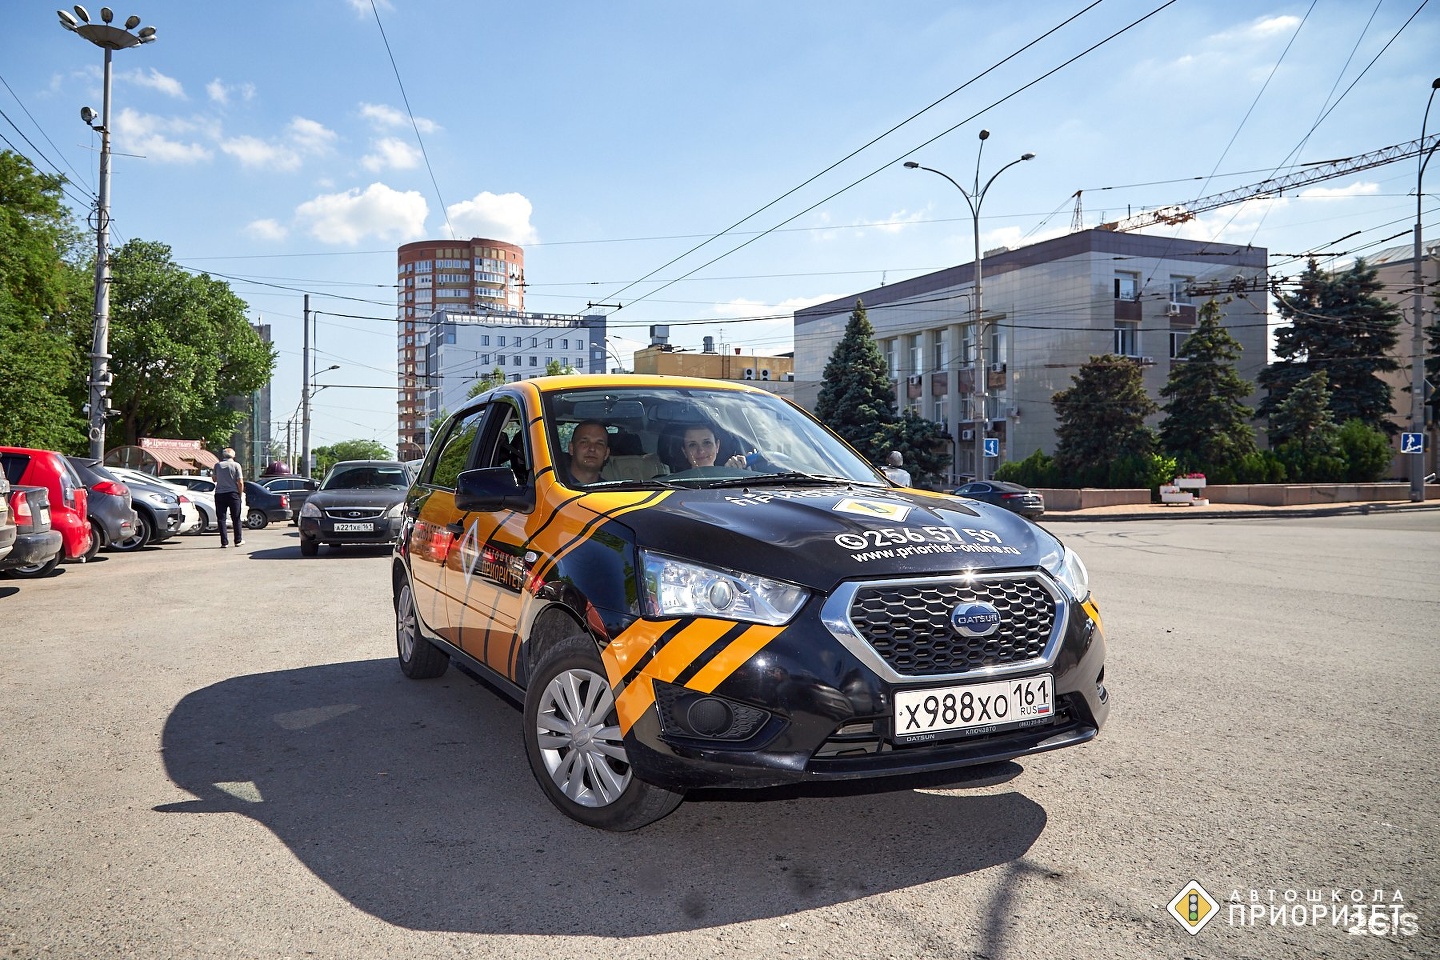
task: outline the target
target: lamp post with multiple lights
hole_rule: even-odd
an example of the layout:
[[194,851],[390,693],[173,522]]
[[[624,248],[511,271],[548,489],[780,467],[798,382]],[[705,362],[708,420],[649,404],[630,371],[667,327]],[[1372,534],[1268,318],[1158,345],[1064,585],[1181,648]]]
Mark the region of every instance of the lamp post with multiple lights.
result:
[[980,165],[984,143],[990,136],[989,130],[979,131],[980,146],[978,150],[973,188],[968,190],[942,171],[927,167],[913,161],[904,162],[905,168],[925,170],[943,177],[959,190],[971,209],[974,229],[974,332],[976,343],[975,366],[975,403],[973,412],[975,443],[975,480],[986,480],[985,436],[988,431],[988,373],[985,363],[985,337],[982,294],[983,256],[980,245],[979,228],[981,207],[990,187],[1001,173],[1018,163],[1032,159],[1036,154],[1028,152],[1001,167],[981,187],[980,180]]
[[[1423,150],[1429,113],[1436,91],[1440,89],[1440,77],[1432,82],[1430,95],[1422,122],[1421,151],[1417,176],[1417,211],[1414,229],[1414,246],[1413,253],[1414,281],[1412,311],[1411,421],[1410,430],[1423,437],[1425,433],[1424,363],[1425,345],[1423,315],[1424,281],[1422,234],[1423,195],[1423,178],[1426,167],[1440,142]],[[1423,440],[1419,449],[1409,455],[1410,498],[1411,502],[1423,502],[1425,498],[1425,457]]]
[[111,24],[115,16],[109,7],[102,7],[100,11],[101,23],[92,23],[87,9],[77,4],[72,14],[62,10],[57,12],[62,27],[104,49],[103,100],[99,127],[94,127],[95,112],[89,107],[82,108],[82,120],[101,133],[99,189],[94,223],[97,235],[95,279],[95,305],[89,389],[89,453],[92,458],[102,459],[105,452],[106,409],[111,376],[108,369],[109,307],[110,272],[108,258],[109,199],[110,185],[110,130],[113,51],[130,48],[156,40],[156,27],[141,27],[136,34],[129,32],[140,26],[140,17],[131,15],[120,28]]

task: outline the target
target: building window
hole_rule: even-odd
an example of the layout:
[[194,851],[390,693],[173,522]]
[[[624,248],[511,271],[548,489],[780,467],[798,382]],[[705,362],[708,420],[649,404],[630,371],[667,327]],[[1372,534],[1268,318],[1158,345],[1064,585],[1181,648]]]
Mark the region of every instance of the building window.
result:
[[933,332],[933,352],[934,358],[932,366],[933,371],[943,371],[949,369],[948,330],[942,329]]
[[909,356],[910,368],[909,373],[913,375],[923,373],[924,366],[923,334],[914,334],[909,337]]
[[962,367],[973,366],[975,359],[974,323],[964,325],[961,329],[961,335],[962,339],[960,353],[960,362]]
[[529,358],[529,366],[534,367],[538,367],[538,357],[532,354]]
[[1170,287],[1170,302],[1178,304],[1191,304],[1189,290],[1195,278],[1189,277],[1172,275],[1169,279]]
[[506,355],[502,354],[497,354],[496,359],[496,363],[501,366],[505,365],[506,361]]
[[489,346],[491,341],[489,335],[481,335],[480,339],[481,343],[480,346]]
[[1183,331],[1171,330],[1169,333],[1169,357],[1172,359],[1184,359],[1181,353],[1182,347],[1185,341],[1190,335],[1190,330]]
[[1115,274],[1114,283],[1114,298],[1118,300],[1138,300],[1140,296],[1140,274],[1120,271]]
[[1131,357],[1139,356],[1139,327],[1138,323],[1123,321],[1116,321],[1114,331],[1114,353],[1121,356]]

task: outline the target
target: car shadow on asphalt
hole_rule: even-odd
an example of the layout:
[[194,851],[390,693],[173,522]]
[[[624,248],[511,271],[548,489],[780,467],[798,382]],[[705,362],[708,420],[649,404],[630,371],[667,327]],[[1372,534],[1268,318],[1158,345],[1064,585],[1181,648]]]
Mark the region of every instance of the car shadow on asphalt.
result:
[[0,585],[0,601],[21,592],[19,587],[5,585]]
[[158,813],[245,815],[264,825],[307,867],[354,906],[386,922],[413,929],[477,933],[630,937],[708,928],[845,903],[1013,862],[1023,857],[1047,825],[1045,809],[1017,791],[971,794],[913,789],[943,782],[974,787],[1001,785],[1021,769],[1016,764],[989,765],[969,777],[906,782],[877,793],[874,786],[772,791],[743,799],[722,790],[696,794],[666,819],[631,834],[605,833],[568,821],[545,800],[524,758],[519,710],[458,670],[426,683],[406,680],[391,659],[332,664],[238,677],[196,691],[180,701],[166,718],[162,746],[168,776],[199,799],[156,806]]
[[372,545],[350,544],[337,548],[322,545],[319,555],[312,558],[302,557],[297,541],[284,546],[251,551],[247,555],[250,560],[294,560],[303,559],[312,563],[338,560],[343,558],[358,559],[370,559],[387,556],[393,551],[393,544],[378,544]]

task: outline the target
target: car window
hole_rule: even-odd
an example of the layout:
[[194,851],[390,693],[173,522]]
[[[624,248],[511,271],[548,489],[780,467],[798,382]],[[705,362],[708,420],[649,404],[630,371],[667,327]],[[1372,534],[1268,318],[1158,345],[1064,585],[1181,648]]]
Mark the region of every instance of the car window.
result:
[[458,481],[458,476],[464,469],[480,425],[489,408],[483,405],[478,409],[452,422],[451,428],[433,460],[433,467],[426,482],[449,489],[454,489]]
[[30,459],[29,455],[10,453],[0,454],[0,463],[3,463],[3,468],[8,482],[12,484],[19,484],[24,473],[28,466]]
[[525,435],[524,422],[520,410],[507,399],[501,399],[493,404],[493,418],[482,442],[476,461],[476,468],[508,466],[515,472],[517,483],[527,485],[531,474],[531,462]]
[[336,470],[326,480],[322,488],[326,490],[343,489],[376,489],[391,488],[406,489],[409,485],[407,472],[398,464],[368,464],[363,466],[355,466]]

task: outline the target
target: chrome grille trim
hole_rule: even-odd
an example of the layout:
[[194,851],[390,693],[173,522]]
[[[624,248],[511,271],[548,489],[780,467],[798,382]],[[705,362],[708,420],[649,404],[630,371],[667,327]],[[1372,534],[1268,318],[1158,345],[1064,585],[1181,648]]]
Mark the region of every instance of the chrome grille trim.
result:
[[[1053,666],[1068,625],[1069,602],[1065,593],[1049,575],[1039,570],[921,578],[901,578],[871,581],[853,581],[842,584],[826,601],[821,612],[822,621],[839,642],[878,676],[890,683],[909,685],[977,681],[1031,672]],[[977,585],[1002,587],[1007,583],[1034,584],[1053,601],[1053,619],[1042,649],[1035,655],[1016,661],[945,673],[903,673],[875,648],[852,619],[852,609],[859,592],[892,589],[969,591]],[[1003,619],[996,637],[1003,637],[1015,629],[1012,619],[1002,613]],[[946,642],[960,642],[959,638],[946,627]],[[973,642],[983,646],[996,638],[992,637]]]
[[331,507],[324,510],[325,515],[331,519],[342,521],[353,521],[376,520],[384,516],[387,508],[363,507]]

